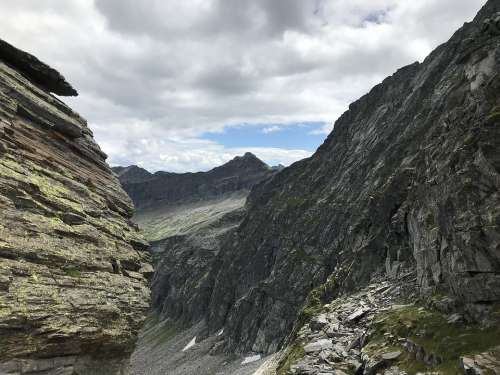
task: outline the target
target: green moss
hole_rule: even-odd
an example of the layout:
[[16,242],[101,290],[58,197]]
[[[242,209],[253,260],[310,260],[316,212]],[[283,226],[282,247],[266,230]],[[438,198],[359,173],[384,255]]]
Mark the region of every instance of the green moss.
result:
[[298,344],[294,344],[294,345],[288,348],[277,370],[277,375],[286,375],[289,371],[292,365],[296,363],[305,356],[305,352],[302,346]]
[[81,271],[74,267],[67,267],[69,268],[65,268],[64,271],[65,274],[70,277],[77,278],[81,277]]
[[81,213],[83,213],[82,205],[70,198],[74,194],[68,189],[64,186],[53,179],[51,179],[42,175],[32,175],[29,179],[31,183],[35,184],[46,197],[50,200],[56,200],[61,204],[70,208],[74,211]]
[[296,329],[297,331],[310,321],[314,316],[319,314],[323,308],[323,300],[325,296],[328,285],[328,280],[327,283],[321,285],[314,289],[310,291],[306,300],[306,303],[304,307],[299,316],[297,325]]
[[43,195],[50,201],[55,201],[73,211],[83,213],[82,205],[74,200],[74,192],[72,192],[56,179],[47,177],[48,172],[46,172],[41,168],[30,162],[26,162],[26,169],[20,166],[16,161],[9,159],[3,159],[0,164],[0,176],[8,177],[36,186]]
[[[443,374],[456,374],[460,372],[459,363],[459,358],[464,355],[470,355],[484,352],[500,344],[500,325],[496,324],[487,328],[472,325],[462,326],[449,324],[444,316],[440,313],[423,309],[412,305],[379,315],[374,325],[374,331],[367,349],[380,347],[385,343],[392,345],[399,345],[399,338],[407,338],[425,349],[425,353],[431,353],[440,358],[442,363],[434,368],[425,368],[424,364],[415,360],[410,354],[405,354],[399,361],[398,365],[410,373],[415,373],[419,371],[438,371]],[[392,335],[394,339],[386,339]],[[494,317],[498,318],[498,312]]]
[[500,111],[494,111],[496,112],[492,112],[487,118],[487,122],[490,123],[497,121],[500,121]]

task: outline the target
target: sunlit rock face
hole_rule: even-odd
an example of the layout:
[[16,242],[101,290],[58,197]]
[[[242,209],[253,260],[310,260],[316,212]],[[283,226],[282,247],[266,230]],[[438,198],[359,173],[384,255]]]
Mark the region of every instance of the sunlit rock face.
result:
[[146,244],[130,221],[133,211],[132,203],[105,162],[106,156],[95,142],[85,121],[53,95],[77,95],[75,91],[60,74],[30,55],[0,40],[0,374],[127,374],[129,358],[149,304],[147,278],[152,273]]

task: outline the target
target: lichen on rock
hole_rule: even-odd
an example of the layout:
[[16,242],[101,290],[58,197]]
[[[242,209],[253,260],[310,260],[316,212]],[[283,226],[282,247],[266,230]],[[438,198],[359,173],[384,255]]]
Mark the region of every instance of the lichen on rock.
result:
[[2,42],[0,46],[0,355],[0,374],[28,374],[33,373],[56,374],[127,374],[128,360],[149,304],[149,293],[147,279],[151,272],[146,244],[130,221],[133,210],[132,203],[105,162],[106,156],[95,142],[85,120],[48,92],[63,94],[71,86],[61,81],[61,75],[46,74],[42,80],[34,65],[47,72],[52,70],[32,56],[16,50],[16,59],[30,64],[31,68],[16,63],[11,56],[14,47]]

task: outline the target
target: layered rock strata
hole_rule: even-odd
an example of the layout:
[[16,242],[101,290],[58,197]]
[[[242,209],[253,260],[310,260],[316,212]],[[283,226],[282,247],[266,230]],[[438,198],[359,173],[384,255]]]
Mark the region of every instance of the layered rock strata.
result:
[[61,75],[32,56],[1,41],[0,50],[0,374],[127,374],[128,360],[149,304],[147,278],[152,273],[146,244],[130,221],[133,211],[132,203],[105,162],[106,156],[95,142],[85,120],[49,92],[61,95],[77,94]]

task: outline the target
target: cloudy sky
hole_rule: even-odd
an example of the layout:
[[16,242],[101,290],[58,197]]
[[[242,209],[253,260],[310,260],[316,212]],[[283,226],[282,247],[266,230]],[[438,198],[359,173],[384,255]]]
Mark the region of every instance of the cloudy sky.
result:
[[63,73],[81,95],[63,99],[87,119],[97,139],[112,165],[138,164],[150,170],[187,171],[207,170],[247,151],[251,151],[270,164],[287,164],[310,155],[333,127],[334,122],[350,103],[401,66],[423,59],[437,45],[447,40],[458,27],[472,18],[486,0],[128,0],[18,0],[0,2],[0,37],[34,54]]

